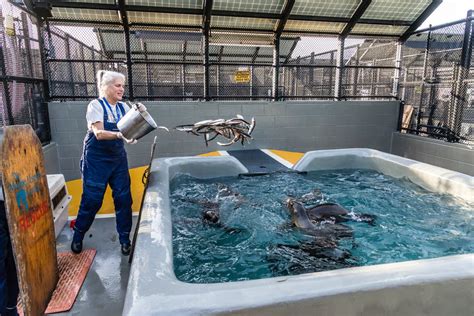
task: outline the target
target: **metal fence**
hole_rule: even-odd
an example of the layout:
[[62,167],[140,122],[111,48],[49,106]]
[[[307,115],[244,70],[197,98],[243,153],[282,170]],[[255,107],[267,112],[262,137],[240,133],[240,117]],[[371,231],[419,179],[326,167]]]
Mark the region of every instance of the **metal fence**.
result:
[[394,99],[393,88],[396,67],[395,54],[386,59],[387,49],[396,50],[396,41],[351,38],[341,41],[334,37],[312,35],[282,34],[276,45],[274,34],[213,31],[206,40],[201,29],[167,29],[148,26],[132,26],[124,28],[121,24],[95,24],[91,27],[79,22],[70,23],[51,21],[45,25],[44,32],[47,54],[46,64],[48,69],[51,98],[56,100],[93,98],[96,94],[94,84],[94,72],[99,69],[113,69],[127,74],[129,86],[125,97],[142,100],[230,100],[235,99],[264,100],[290,100],[321,99],[336,100],[359,99]]
[[470,144],[474,143],[474,76],[472,46],[474,37],[472,16],[468,16],[467,19],[416,32],[404,43],[400,90],[400,98],[405,101],[404,113],[402,123],[402,130],[406,132],[424,136],[428,136],[452,142],[458,142]]
[[148,25],[125,25],[109,22],[93,23],[46,21],[40,25],[33,16],[15,6],[2,5],[0,19],[7,13],[14,18],[14,34],[7,35],[3,22],[0,28],[0,56],[2,60],[0,96],[2,101],[2,125],[30,123],[44,142],[49,141],[49,133],[46,100],[88,100],[97,96],[95,74],[100,69],[111,69],[122,73],[127,77],[126,98],[137,100],[177,100],[181,101],[202,100],[347,100],[400,99],[406,101],[400,127],[402,131],[457,142],[470,143],[474,142],[474,73],[472,69],[472,17],[435,28],[415,32],[403,45],[395,40],[370,38],[351,38],[341,39],[319,35],[284,33],[276,41],[273,34],[228,32],[216,30],[205,37],[201,28],[159,28]]
[[[50,138],[49,118],[45,101],[48,87],[44,78],[44,70],[41,55],[42,39],[39,33],[38,21],[31,15],[17,7],[2,1],[0,5],[0,77],[1,81],[0,90],[0,126],[19,124],[30,124],[43,143],[49,142]],[[9,22],[5,24],[6,18]]]

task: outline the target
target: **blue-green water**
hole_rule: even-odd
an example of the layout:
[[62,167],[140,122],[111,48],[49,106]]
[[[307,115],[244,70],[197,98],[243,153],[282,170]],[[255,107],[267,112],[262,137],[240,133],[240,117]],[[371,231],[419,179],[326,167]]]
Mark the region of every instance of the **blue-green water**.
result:
[[[405,179],[396,179],[370,170],[331,170],[305,174],[283,173],[254,177],[232,177],[201,180],[185,176],[176,177],[171,184],[171,200],[173,223],[173,244],[175,275],[182,281],[196,283],[209,283],[245,280],[328,270],[340,268],[430,258],[474,252],[474,205],[448,195],[431,193]],[[291,225],[291,218],[284,201],[288,196],[299,197],[318,188],[323,194],[307,202],[305,206],[328,202],[338,203],[355,214],[367,213],[377,216],[374,227],[363,222],[351,221],[341,223],[353,229],[353,237],[337,238],[337,248],[314,251],[314,236]],[[217,208],[220,215],[220,224],[215,224],[203,220],[202,211]],[[235,194],[231,194],[221,188],[229,189]]]

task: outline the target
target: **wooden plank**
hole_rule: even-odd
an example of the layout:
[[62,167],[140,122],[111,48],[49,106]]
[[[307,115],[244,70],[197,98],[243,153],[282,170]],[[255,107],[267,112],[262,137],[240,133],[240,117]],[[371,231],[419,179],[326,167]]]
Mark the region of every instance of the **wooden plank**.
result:
[[[402,120],[402,128],[409,128],[413,113],[414,109],[412,105],[405,105],[404,108]],[[405,132],[407,131],[403,131],[401,132]]]
[[41,144],[30,125],[17,125],[4,127],[4,137],[1,150],[2,156],[2,176],[7,218],[15,259],[25,316],[43,315],[58,280],[58,271],[54,225],[44,164]]

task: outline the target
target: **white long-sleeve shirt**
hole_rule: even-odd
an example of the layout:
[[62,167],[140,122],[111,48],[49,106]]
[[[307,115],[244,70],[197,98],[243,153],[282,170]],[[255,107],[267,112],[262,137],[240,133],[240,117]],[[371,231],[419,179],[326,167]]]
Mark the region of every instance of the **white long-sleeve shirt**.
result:
[[[101,105],[97,99],[93,99],[88,105],[86,115],[87,125],[89,130],[91,130],[91,124],[98,122],[103,122],[104,113]],[[117,105],[110,105],[113,112],[113,116],[108,110],[108,115],[107,122],[115,122],[114,114],[117,118]],[[126,114],[131,108],[124,102],[120,102],[123,106]],[[107,108],[107,105],[104,106]]]

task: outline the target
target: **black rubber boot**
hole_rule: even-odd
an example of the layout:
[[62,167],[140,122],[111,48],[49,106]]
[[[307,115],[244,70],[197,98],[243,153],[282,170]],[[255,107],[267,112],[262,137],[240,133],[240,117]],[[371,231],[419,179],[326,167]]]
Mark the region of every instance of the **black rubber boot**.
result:
[[78,254],[82,252],[83,245],[82,241],[78,242],[74,242],[74,240],[71,244],[71,249],[74,253]]
[[131,244],[129,243],[123,243],[125,244],[121,244],[121,251],[123,255],[129,255],[131,250]]
[[82,238],[81,234],[76,231],[75,231],[71,245],[71,249],[74,253],[78,254],[82,252],[83,246]]

